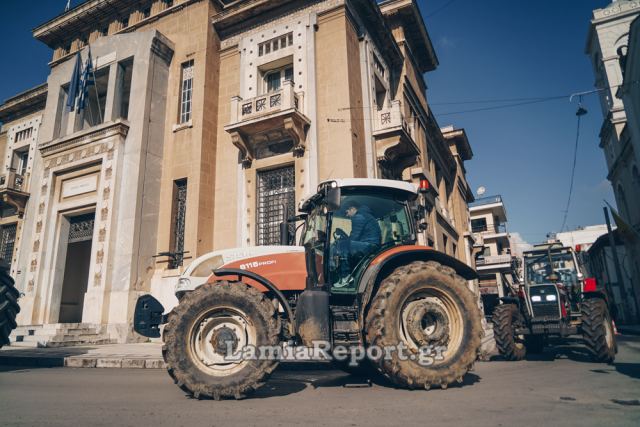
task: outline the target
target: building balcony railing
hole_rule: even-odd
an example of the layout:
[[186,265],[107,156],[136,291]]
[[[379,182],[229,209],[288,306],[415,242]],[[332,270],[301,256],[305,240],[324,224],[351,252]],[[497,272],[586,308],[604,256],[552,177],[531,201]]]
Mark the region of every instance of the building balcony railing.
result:
[[14,171],[11,171],[8,173],[0,176],[0,190],[10,189],[17,191],[25,192],[26,186],[26,175],[21,175]]
[[502,199],[499,195],[497,196],[489,196],[477,199],[473,202],[469,203],[469,208],[475,207],[493,204],[500,203],[502,203]]
[[393,179],[402,179],[402,173],[404,169],[414,164],[420,151],[416,143],[416,139],[414,127],[407,121],[402,113],[400,101],[392,101],[390,106],[381,110],[375,112],[372,128],[376,144],[376,152],[379,165],[384,172],[383,175]]
[[502,234],[507,232],[506,224],[491,224],[483,226],[472,227],[472,232],[482,234]]
[[383,132],[388,130],[401,128],[414,139],[414,131],[413,127],[406,119],[402,113],[400,101],[396,101],[392,101],[390,107],[384,108],[375,112],[374,129],[374,133]]
[[475,261],[477,266],[485,265],[504,264],[512,262],[512,255],[508,254],[502,255],[496,255],[482,256]]
[[294,92],[293,81],[284,81],[281,89],[248,99],[242,99],[239,95],[232,98],[229,124],[225,126],[225,130],[231,135],[232,142],[241,151],[243,165],[249,166],[255,157],[255,153],[258,144],[268,142],[276,142],[280,140],[293,140],[293,155],[300,156],[304,155],[306,134],[310,121],[304,114],[304,92]]
[[30,195],[27,191],[28,174],[19,174],[12,170],[7,173],[0,176],[0,208],[3,209],[7,206],[14,208],[19,216],[23,215],[25,207]]
[[259,117],[273,114],[292,109],[301,111],[303,103],[303,92],[295,93],[293,89],[293,84],[287,81],[283,83],[282,89],[245,100],[240,97],[234,97],[232,100],[232,107],[230,124],[251,120]]

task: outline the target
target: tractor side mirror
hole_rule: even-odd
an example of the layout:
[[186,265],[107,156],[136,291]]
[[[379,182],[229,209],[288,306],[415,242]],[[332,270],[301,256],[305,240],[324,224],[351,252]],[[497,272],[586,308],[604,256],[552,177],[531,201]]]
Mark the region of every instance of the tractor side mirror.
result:
[[341,191],[340,187],[328,187],[326,195],[327,209],[331,212],[337,211],[340,207]]

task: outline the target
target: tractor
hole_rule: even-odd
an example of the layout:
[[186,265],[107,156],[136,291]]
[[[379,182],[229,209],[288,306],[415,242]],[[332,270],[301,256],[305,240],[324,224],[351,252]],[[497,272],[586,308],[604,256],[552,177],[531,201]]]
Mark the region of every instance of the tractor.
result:
[[581,253],[558,242],[534,246],[534,250],[523,252],[523,260],[524,280],[516,292],[501,299],[502,303],[495,308],[492,317],[494,335],[499,352],[506,360],[515,361],[524,359],[527,353],[541,353],[550,338],[566,338],[572,335],[580,334],[594,361],[610,363],[614,360],[617,349],[614,324],[609,310],[607,291],[597,283],[595,278],[587,277],[585,265],[581,259]]
[[[280,223],[280,238],[283,245],[292,241],[298,223],[301,250],[272,251],[225,262],[223,256],[207,258],[214,271],[206,283],[194,286],[186,279],[177,285],[178,305],[166,315],[161,304],[150,295],[141,296],[136,303],[134,330],[147,337],[159,337],[162,329],[163,354],[169,374],[184,391],[196,398],[242,398],[262,385],[281,360],[278,348],[322,348],[338,365],[348,368],[344,355],[363,354],[369,356],[358,365],[382,375],[397,386],[409,389],[439,387],[443,389],[455,382],[461,383],[475,362],[483,332],[476,298],[467,286],[467,281],[476,278],[476,271],[451,256],[417,244],[417,218],[425,214],[417,185],[393,180],[354,178],[325,181],[318,186],[318,192],[299,205],[299,214]],[[376,238],[364,244],[355,235],[358,221],[371,229]],[[354,203],[366,214],[366,221],[353,215]],[[269,349],[271,357],[256,357],[256,349]]]

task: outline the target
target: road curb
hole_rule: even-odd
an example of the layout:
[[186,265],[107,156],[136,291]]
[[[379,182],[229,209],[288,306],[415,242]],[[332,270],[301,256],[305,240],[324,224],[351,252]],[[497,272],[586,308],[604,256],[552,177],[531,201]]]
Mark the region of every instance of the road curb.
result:
[[[108,369],[166,369],[166,365],[163,359],[159,358],[128,358],[110,357],[107,355],[85,356],[17,356],[0,353],[0,366],[49,367],[87,368]],[[279,368],[285,370],[322,370],[333,367],[330,363],[325,361],[302,361],[294,362],[286,361],[280,363]]]

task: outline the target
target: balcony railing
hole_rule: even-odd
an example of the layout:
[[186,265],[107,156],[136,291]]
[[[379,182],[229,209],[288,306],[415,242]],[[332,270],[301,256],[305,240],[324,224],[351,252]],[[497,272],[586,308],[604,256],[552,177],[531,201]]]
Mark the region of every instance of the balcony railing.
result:
[[472,233],[491,234],[501,234],[507,232],[506,224],[490,224],[488,225],[472,227]]
[[11,171],[6,174],[0,176],[0,190],[8,189],[22,192],[26,192],[26,175],[21,175],[13,171]]
[[375,112],[374,128],[374,132],[383,131],[398,128],[403,128],[413,139],[414,135],[414,130],[412,125],[407,121],[402,113],[400,101],[391,101],[391,106]]
[[490,196],[477,199],[473,202],[469,203],[469,207],[474,207],[481,206],[498,203],[502,203],[502,199],[499,195],[497,196]]
[[293,89],[293,84],[289,81],[284,81],[282,87],[282,89],[265,94],[252,98],[244,100],[240,97],[235,97],[232,99],[231,116],[231,124],[253,119],[291,109],[301,110],[303,103],[303,93],[295,93]]
[[476,266],[487,265],[500,264],[511,263],[513,257],[509,254],[505,254],[503,255],[492,255],[481,257],[476,260]]

